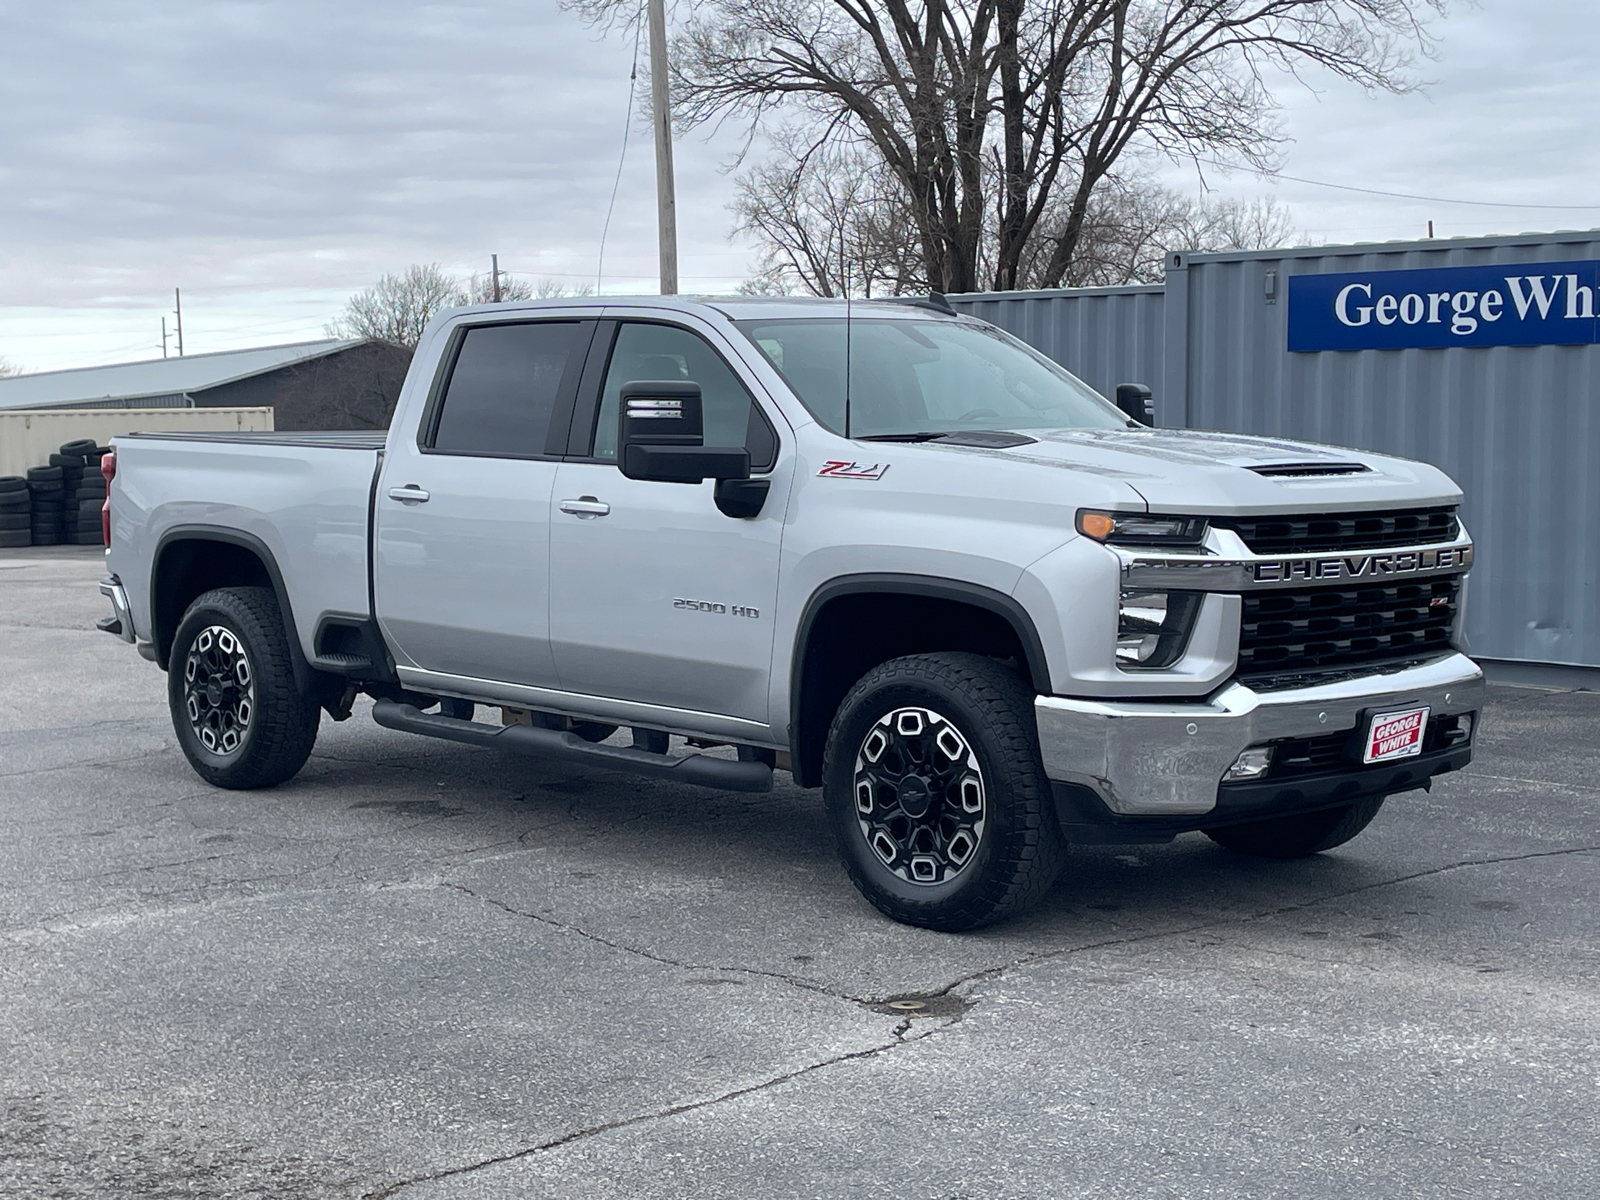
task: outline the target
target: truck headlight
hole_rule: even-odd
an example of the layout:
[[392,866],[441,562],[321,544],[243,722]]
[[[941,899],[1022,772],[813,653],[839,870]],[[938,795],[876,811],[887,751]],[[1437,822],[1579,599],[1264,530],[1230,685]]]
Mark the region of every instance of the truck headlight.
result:
[[1153,670],[1169,667],[1182,656],[1199,610],[1202,594],[1193,592],[1166,592],[1124,591],[1121,595],[1116,652],[1117,665],[1125,670]]

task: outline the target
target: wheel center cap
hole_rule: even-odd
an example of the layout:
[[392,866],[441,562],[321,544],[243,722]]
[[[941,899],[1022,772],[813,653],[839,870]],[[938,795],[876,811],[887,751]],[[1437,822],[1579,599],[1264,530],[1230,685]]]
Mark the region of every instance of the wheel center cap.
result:
[[917,776],[910,776],[901,781],[898,790],[899,807],[910,817],[919,818],[926,814],[932,803],[933,796],[925,780]]
[[224,696],[224,686],[218,678],[213,678],[205,685],[205,696],[208,704],[214,707],[220,705]]

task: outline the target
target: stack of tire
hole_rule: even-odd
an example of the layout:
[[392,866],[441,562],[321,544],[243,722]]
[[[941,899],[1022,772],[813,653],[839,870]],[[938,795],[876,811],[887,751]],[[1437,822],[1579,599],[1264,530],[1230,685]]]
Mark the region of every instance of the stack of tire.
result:
[[57,464],[28,469],[26,476],[31,503],[31,539],[33,545],[53,545],[64,540],[64,485],[62,468]]
[[63,483],[63,541],[77,544],[98,545],[103,543],[101,509],[107,493],[105,481],[100,472],[101,458],[110,448],[97,446],[93,439],[82,439],[62,444],[59,453],[50,457],[50,465],[61,468]]
[[30,520],[31,501],[27,480],[20,476],[0,477],[0,547],[23,547],[31,544]]

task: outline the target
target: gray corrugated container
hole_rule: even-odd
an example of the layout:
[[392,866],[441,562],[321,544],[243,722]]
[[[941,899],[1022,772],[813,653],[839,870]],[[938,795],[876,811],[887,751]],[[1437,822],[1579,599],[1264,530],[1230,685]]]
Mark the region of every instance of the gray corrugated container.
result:
[[1462,514],[1479,550],[1466,615],[1472,651],[1491,658],[1600,666],[1600,415],[1596,411],[1600,345],[1287,352],[1287,277],[1292,275],[1600,259],[1600,236],[1593,232],[1264,252],[1168,256],[1163,411],[1182,412],[1188,426],[1292,437],[1384,452],[1434,463],[1455,478],[1465,493]]
[[950,298],[954,307],[1000,323],[1107,393],[1120,381],[1147,382],[1155,389],[1158,423],[1297,438],[1368,449],[1435,463],[1457,480],[1464,490],[1463,517],[1479,548],[1466,619],[1473,653],[1498,660],[1600,667],[1600,345],[1287,352],[1287,279],[1292,275],[1600,259],[1600,231],[1265,251],[1168,255],[1167,286],[1060,292],[973,294]]
[[955,310],[985,319],[1005,329],[1040,350],[1108,397],[1120,383],[1143,383],[1160,395],[1163,360],[1163,309],[1165,286],[1158,284],[1121,287],[949,295],[948,300]]

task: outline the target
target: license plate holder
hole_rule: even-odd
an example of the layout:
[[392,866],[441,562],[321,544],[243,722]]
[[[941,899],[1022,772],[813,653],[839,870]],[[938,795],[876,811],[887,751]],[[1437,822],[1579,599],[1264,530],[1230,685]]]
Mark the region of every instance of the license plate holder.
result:
[[1427,705],[1413,705],[1371,712],[1364,725],[1361,760],[1366,766],[1418,756],[1422,751],[1432,707]]

